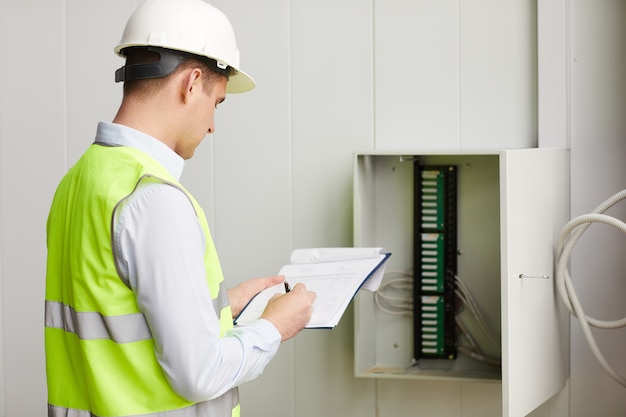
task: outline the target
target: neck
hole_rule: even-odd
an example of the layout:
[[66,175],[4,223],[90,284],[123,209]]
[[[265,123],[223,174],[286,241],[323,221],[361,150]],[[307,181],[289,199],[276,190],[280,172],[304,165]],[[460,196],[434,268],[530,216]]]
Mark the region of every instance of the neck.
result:
[[145,100],[138,100],[134,98],[125,97],[112,123],[120,124],[135,129],[151,136],[159,140],[174,150],[175,148],[175,136],[168,127],[168,120],[172,120],[173,116],[171,110],[163,106],[163,102],[157,99]]

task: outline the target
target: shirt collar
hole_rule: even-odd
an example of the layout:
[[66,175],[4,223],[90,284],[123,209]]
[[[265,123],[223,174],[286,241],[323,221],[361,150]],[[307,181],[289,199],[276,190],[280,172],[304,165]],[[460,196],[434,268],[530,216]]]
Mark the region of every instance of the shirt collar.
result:
[[98,124],[95,142],[109,146],[128,146],[139,150],[149,155],[162,165],[176,180],[180,180],[184,166],[184,159],[177,154],[170,148],[162,142],[155,138],[142,132],[126,126],[112,123],[101,122]]

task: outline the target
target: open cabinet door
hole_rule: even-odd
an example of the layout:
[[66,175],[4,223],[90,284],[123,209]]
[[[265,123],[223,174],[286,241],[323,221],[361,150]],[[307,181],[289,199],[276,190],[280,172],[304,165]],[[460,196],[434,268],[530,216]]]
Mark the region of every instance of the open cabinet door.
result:
[[500,155],[501,240],[502,350],[503,416],[514,417],[526,416],[563,388],[569,375],[569,316],[561,301],[555,288],[554,259],[554,243],[562,227],[569,219],[569,152],[563,149],[538,149],[502,151]]

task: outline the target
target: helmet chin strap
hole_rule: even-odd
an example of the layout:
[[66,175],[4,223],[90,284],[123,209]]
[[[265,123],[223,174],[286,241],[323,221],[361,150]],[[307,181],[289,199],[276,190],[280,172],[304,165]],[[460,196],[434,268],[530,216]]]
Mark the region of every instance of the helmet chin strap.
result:
[[214,60],[192,54],[156,47],[148,47],[149,51],[158,53],[160,57],[159,61],[149,63],[125,65],[115,71],[115,82],[124,82],[139,79],[145,79],[165,77],[174,71],[185,59],[192,58],[198,59],[204,62],[214,71],[227,77],[228,78],[231,72],[231,68],[227,66],[224,69],[224,65]]

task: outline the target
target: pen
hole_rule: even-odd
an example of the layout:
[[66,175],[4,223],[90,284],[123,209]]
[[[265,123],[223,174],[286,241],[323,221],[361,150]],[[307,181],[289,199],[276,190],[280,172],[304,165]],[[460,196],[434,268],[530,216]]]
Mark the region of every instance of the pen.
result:
[[287,281],[284,281],[285,292],[288,293],[289,293],[291,289],[290,286]]

